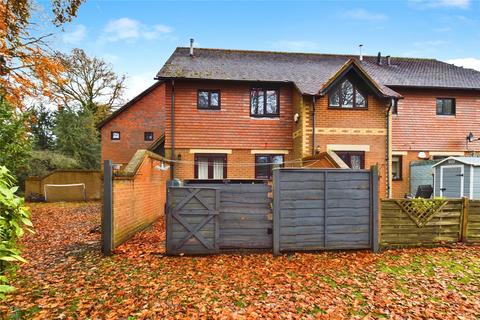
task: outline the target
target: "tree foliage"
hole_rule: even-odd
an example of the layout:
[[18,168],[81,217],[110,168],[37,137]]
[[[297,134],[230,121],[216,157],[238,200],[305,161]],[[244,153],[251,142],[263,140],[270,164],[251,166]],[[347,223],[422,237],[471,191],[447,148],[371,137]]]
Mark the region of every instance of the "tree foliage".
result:
[[87,109],[83,111],[76,111],[68,109],[63,109],[57,113],[56,122],[54,132],[56,139],[56,150],[64,154],[77,160],[83,169],[99,169],[100,165],[100,147],[99,134],[95,126],[95,120],[93,114]]
[[0,165],[6,166],[15,177],[27,170],[28,166],[28,159],[31,149],[31,143],[30,138],[27,132],[28,119],[29,115],[21,113],[16,109],[12,107],[2,99],[0,99]]
[[[45,41],[49,34],[43,35],[38,35],[32,16],[36,5],[32,0],[1,0],[0,5],[0,93],[13,106],[22,107],[25,97],[35,97],[40,94],[51,96],[49,85],[50,80],[61,81],[61,72],[63,68],[57,57],[49,49]],[[84,0],[51,0],[53,25],[59,26],[73,18]]]
[[24,235],[25,230],[33,232],[32,228],[33,226],[30,220],[30,214],[28,210],[24,205],[24,199],[16,195],[18,187],[14,186],[14,179],[10,174],[8,170],[5,166],[0,166],[0,299],[4,298],[6,293],[12,292],[14,288],[8,285],[7,272],[13,262],[26,262],[20,255],[20,251],[17,245],[17,240]]
[[63,67],[62,78],[61,82],[54,82],[54,87],[53,91],[62,107],[65,106],[71,110],[80,111],[87,110],[94,114],[97,121],[101,120],[109,114],[113,108],[117,106],[121,103],[125,87],[124,82],[126,76],[118,76],[113,70],[112,66],[101,59],[96,57],[90,57],[81,49],[73,49],[70,54],[57,53]]
[[37,150],[49,150],[53,149],[54,145],[54,137],[53,133],[54,121],[54,113],[49,110],[44,105],[40,105],[40,106],[32,108],[31,112],[30,123],[30,130],[33,137],[33,148]]
[[53,171],[59,169],[80,169],[82,168],[80,164],[77,160],[73,158],[54,151],[44,150],[38,150],[32,152],[29,162],[30,166],[28,174],[30,176],[44,176]]

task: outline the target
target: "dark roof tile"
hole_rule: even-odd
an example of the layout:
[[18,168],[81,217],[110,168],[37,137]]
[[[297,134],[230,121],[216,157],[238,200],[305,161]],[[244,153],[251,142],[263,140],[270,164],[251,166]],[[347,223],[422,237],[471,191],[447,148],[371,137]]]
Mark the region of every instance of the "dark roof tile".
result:
[[[188,48],[177,48],[169,59],[158,73],[156,78],[179,78],[225,80],[266,81],[277,82],[293,82],[303,94],[317,94],[324,84],[350,59],[358,60],[358,56],[347,55],[316,54],[256,51],[194,48],[194,57],[190,57]],[[365,56],[364,61],[360,62],[364,70],[376,81],[386,94],[396,95],[390,87],[404,86],[421,87],[456,88],[480,90],[480,72],[459,67],[433,59],[403,58],[391,57],[391,65],[387,65],[384,57],[382,65],[377,65],[377,56]]]

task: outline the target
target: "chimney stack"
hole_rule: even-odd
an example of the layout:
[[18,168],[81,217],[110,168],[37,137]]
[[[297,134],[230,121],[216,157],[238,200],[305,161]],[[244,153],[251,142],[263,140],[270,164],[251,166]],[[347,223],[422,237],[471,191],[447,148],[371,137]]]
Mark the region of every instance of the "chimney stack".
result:
[[194,55],[194,50],[193,48],[194,40],[192,37],[190,40],[190,56],[193,57]]
[[390,66],[391,64],[391,56],[390,55],[386,57],[387,59],[387,65]]
[[362,50],[363,44],[360,44],[359,47],[359,60],[362,61],[363,61],[363,57]]
[[381,57],[381,52],[378,52],[377,59],[377,64],[380,65],[382,64]]

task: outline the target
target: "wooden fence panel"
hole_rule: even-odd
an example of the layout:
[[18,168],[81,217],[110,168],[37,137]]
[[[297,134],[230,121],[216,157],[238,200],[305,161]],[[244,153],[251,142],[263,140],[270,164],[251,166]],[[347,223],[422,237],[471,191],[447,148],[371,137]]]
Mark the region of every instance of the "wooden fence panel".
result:
[[375,205],[377,197],[372,195],[376,190],[377,178],[372,179],[373,171],[359,170],[296,169],[280,169],[274,171],[274,254],[278,254],[282,251],[301,250],[348,249],[373,248],[373,229],[377,226],[373,222],[377,219]]
[[473,243],[480,243],[480,200],[470,200],[469,202],[468,213],[465,218],[466,220],[466,241]]
[[405,199],[383,199],[381,202],[381,229],[380,242],[383,247],[429,245],[445,242],[456,242],[461,240],[462,217],[463,205],[461,199],[444,200],[446,203],[440,203],[438,211],[431,215],[428,220],[419,226],[415,219],[410,216],[402,206],[402,203],[417,200]]

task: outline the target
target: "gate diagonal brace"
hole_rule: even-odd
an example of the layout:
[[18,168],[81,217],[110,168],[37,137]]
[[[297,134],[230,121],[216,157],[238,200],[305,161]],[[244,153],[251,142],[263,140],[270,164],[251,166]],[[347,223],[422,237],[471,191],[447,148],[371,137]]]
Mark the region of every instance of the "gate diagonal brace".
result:
[[194,237],[198,239],[207,249],[214,250],[213,246],[205,238],[199,231],[216,215],[214,214],[210,214],[206,216],[204,220],[195,227],[195,228],[181,217],[175,210],[172,214],[173,217],[189,231],[185,238],[180,241],[177,246],[176,250],[179,250],[190,238]]

